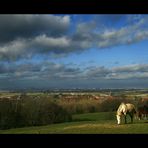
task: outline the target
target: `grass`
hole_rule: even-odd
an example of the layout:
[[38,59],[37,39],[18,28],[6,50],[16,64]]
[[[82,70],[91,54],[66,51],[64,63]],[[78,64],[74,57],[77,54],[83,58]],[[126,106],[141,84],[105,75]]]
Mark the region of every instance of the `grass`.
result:
[[[45,126],[39,126],[20,128],[5,130],[0,130],[0,134],[140,134],[147,133],[148,135],[148,123],[144,120],[140,121],[136,120],[135,119],[133,124],[127,123],[129,124],[125,124],[124,125],[123,120],[121,125],[117,125],[116,122],[115,113],[113,112],[104,112],[100,113],[89,113],[85,114],[73,115],[73,122],[62,123],[58,124],[53,124]],[[128,120],[129,122],[129,117]]]

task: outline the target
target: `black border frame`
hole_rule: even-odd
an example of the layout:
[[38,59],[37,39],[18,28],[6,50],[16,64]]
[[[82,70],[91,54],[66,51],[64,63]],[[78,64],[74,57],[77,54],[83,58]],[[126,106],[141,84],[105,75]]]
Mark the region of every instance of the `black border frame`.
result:
[[[148,13],[148,0],[23,0],[25,1],[19,0],[4,0],[0,2],[0,13],[9,14],[13,13],[14,14],[95,14],[143,14]],[[26,146],[39,146],[43,147],[48,146],[61,146],[59,147],[66,146],[87,146],[92,147],[90,146],[110,147],[127,146],[147,146],[147,135],[143,134],[105,134],[67,134],[56,134],[34,135],[35,134],[27,135],[21,134],[13,135],[6,134],[4,135],[0,135],[0,146],[19,146],[17,147]]]

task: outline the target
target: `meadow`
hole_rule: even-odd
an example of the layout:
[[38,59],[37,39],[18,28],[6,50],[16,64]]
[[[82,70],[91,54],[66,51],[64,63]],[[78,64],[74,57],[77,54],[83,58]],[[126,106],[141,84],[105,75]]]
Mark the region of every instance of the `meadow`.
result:
[[123,120],[121,125],[117,125],[115,116],[115,112],[102,112],[100,113],[88,113],[84,114],[74,115],[73,116],[72,122],[68,122],[62,123],[52,124],[44,126],[33,126],[29,127],[19,128],[4,130],[0,130],[0,134],[145,134],[143,133],[148,134],[148,122],[145,120],[137,121],[139,120],[134,120],[134,122],[132,125],[129,121],[129,117],[128,120],[128,124],[124,124],[124,122]]

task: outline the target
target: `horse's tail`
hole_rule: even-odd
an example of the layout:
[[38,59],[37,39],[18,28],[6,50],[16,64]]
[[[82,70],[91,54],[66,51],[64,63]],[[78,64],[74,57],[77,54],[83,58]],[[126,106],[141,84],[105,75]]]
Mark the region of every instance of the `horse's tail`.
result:
[[134,109],[134,114],[137,114],[138,113],[136,109]]

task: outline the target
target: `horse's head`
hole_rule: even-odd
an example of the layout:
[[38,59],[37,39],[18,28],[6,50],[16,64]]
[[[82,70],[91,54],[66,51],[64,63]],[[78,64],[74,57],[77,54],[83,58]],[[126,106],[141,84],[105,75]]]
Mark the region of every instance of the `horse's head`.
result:
[[117,111],[116,118],[117,116],[117,123],[120,124],[121,122],[121,116],[124,115],[126,116],[127,110],[126,104],[125,103],[121,103]]
[[121,115],[116,114],[118,115],[116,115],[117,119],[117,124],[120,124],[121,122]]

